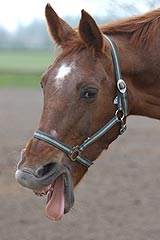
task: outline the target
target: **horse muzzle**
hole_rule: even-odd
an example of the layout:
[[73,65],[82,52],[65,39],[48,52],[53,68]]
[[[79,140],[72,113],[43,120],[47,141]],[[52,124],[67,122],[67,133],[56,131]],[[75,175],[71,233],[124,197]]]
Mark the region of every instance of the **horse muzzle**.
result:
[[23,186],[32,189],[36,195],[40,196],[47,195],[47,201],[45,211],[47,217],[52,220],[60,220],[65,213],[69,212],[69,211],[72,207],[74,203],[73,184],[70,170],[65,166],[60,166],[57,161],[53,161],[46,164],[40,166],[36,169],[35,170],[25,167],[22,168],[17,170],[15,176],[17,181]]
[[20,169],[17,170],[15,174],[16,180],[23,186],[29,188],[33,190],[38,189],[40,189],[46,186],[47,186],[58,177],[61,173],[60,167],[58,163],[52,161],[52,162],[49,163],[41,166],[34,170],[30,168],[24,167]]

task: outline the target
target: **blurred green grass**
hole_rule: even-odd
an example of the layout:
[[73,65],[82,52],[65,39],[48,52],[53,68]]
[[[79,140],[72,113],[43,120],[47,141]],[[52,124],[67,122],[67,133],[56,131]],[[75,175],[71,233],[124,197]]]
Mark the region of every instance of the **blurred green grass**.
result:
[[44,51],[0,51],[0,87],[38,87],[41,77],[42,74],[47,67],[49,65],[53,62],[54,58],[54,56],[52,52]]

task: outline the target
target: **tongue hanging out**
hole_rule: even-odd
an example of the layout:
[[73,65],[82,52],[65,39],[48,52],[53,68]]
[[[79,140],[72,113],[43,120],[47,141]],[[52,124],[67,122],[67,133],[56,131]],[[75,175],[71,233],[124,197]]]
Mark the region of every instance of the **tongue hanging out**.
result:
[[48,202],[46,207],[45,210],[46,215],[49,219],[54,220],[60,220],[62,217],[64,213],[64,207],[65,203],[64,194],[64,181],[63,174],[56,179],[54,183],[54,187],[52,191],[50,193],[51,195]]

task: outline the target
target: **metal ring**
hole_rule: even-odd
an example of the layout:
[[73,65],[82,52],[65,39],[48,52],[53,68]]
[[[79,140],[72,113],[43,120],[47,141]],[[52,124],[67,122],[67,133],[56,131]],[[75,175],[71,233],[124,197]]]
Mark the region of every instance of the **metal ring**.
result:
[[[124,117],[125,117],[124,112],[124,110],[116,110],[115,115],[119,121],[123,121]],[[122,114],[121,115],[121,116],[118,115]]]
[[73,150],[69,156],[72,161],[76,161],[77,156],[81,153],[80,148],[79,150],[79,146],[75,146],[74,148],[73,146]]
[[126,84],[124,80],[123,79],[119,79],[117,82],[117,87],[119,91],[123,94],[126,92]]

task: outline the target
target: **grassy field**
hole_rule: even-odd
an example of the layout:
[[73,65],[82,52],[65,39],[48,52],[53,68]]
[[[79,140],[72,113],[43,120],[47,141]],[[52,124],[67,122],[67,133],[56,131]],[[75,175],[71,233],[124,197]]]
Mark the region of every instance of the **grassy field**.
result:
[[0,87],[35,87],[39,86],[40,79],[42,74],[47,67],[47,66],[53,62],[54,57],[52,52],[38,51],[0,51]]

